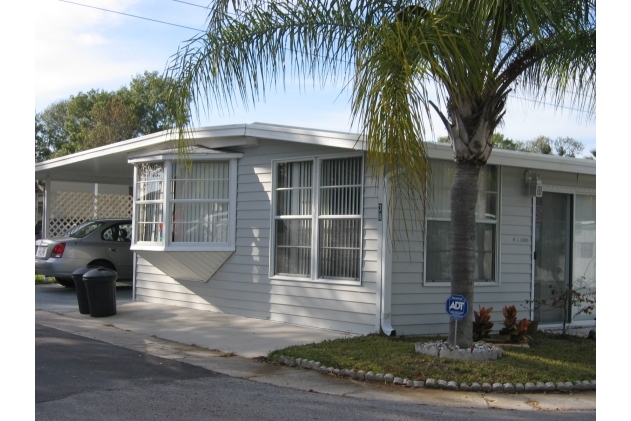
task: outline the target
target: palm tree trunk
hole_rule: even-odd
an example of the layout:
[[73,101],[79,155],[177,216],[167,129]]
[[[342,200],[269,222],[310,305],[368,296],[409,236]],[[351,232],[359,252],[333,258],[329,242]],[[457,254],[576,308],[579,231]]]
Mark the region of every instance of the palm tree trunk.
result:
[[457,330],[455,320],[450,320],[449,339],[449,344],[458,346],[462,348],[467,348],[471,346],[473,333],[472,329],[473,311],[471,307],[474,302],[475,242],[476,238],[475,211],[478,195],[478,181],[481,165],[465,161],[456,163],[456,167],[451,195],[451,294],[459,294],[465,297],[470,306],[468,314],[462,319],[457,322]]

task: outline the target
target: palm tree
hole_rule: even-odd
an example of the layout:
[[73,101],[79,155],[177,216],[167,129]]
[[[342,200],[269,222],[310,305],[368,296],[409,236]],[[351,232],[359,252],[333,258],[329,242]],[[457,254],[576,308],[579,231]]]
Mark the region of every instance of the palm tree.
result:
[[[393,186],[406,186],[425,202],[430,171],[424,144],[426,128],[432,129],[431,111],[435,109],[448,132],[454,153],[455,177],[451,199],[451,292],[464,295],[472,307],[474,302],[475,206],[478,195],[477,180],[492,151],[491,135],[503,119],[510,92],[541,102],[549,95],[557,106],[567,102],[595,116],[596,46],[595,0],[329,0],[217,0],[210,8],[206,32],[186,42],[171,59],[167,73],[192,95],[184,97],[171,96],[182,147],[186,146],[186,124],[194,111],[232,108],[239,102],[246,108],[265,98],[266,91],[282,83],[289,74],[306,83],[314,79],[323,84],[342,81],[350,90],[353,123],[358,125],[367,150],[367,163],[379,177],[389,172]],[[472,343],[472,317],[469,313],[455,330],[453,321],[450,327],[450,342],[464,348]]]

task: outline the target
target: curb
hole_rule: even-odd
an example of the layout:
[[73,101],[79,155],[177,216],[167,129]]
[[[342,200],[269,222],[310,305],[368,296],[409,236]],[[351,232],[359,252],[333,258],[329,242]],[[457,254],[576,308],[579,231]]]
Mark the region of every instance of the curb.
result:
[[566,393],[578,391],[596,391],[596,380],[588,380],[569,382],[529,382],[525,384],[499,383],[458,383],[454,380],[449,381],[429,378],[423,381],[397,377],[390,373],[382,373],[366,372],[362,370],[356,371],[347,368],[341,369],[333,367],[327,367],[318,362],[301,358],[295,358],[281,355],[273,357],[272,361],[279,364],[300,369],[310,369],[323,374],[333,375],[354,380],[384,383],[413,388],[419,388],[468,391],[490,393],[540,393],[555,392]]

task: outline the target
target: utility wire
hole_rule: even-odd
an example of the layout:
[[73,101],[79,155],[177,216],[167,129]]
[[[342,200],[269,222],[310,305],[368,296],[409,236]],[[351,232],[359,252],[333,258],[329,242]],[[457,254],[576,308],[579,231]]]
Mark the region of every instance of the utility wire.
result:
[[66,0],[60,0],[58,1],[80,6],[99,10],[108,12],[122,15],[136,18],[155,22],[168,25],[173,26],[194,30],[199,32],[203,32],[204,30],[176,24],[171,23],[154,19],[144,17],[130,14],[111,10],[93,6],[88,5],[74,2]]
[[172,0],[172,1],[185,4],[192,6],[198,7],[200,8],[209,9],[209,7],[208,6],[204,6],[192,3],[179,0]]
[[540,101],[533,99],[525,98],[512,95],[508,95],[508,97],[527,101],[534,102],[541,105],[546,105],[559,108],[575,111],[585,113],[590,113],[589,111],[570,107],[558,105],[556,104]]
[[[103,11],[150,21],[177,27],[194,30],[202,33],[205,30],[176,24],[158,20],[130,14],[97,7],[74,2],[66,0],[60,0],[58,1]],[[534,102],[543,105],[547,105],[579,112],[588,113],[588,111],[539,101],[512,95],[508,97]],[[175,2],[206,9],[209,7],[178,0],[172,0]],[[293,50],[286,48],[283,49],[291,52]],[[342,60],[336,59],[337,60],[342,62]]]

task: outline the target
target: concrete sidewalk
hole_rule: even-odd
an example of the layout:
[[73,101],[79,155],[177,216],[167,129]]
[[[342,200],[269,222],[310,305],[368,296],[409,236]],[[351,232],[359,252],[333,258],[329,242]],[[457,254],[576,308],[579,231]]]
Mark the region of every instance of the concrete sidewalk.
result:
[[596,393],[584,391],[571,394],[488,394],[471,392],[416,389],[344,379],[311,371],[263,362],[260,358],[270,351],[288,346],[345,337],[345,333],[308,328],[261,320],[150,303],[131,301],[131,291],[117,291],[117,315],[97,319],[79,313],[74,291],[65,289],[57,285],[36,285],[36,323],[71,333],[160,357],[181,361],[234,377],[302,390],[350,397],[464,407],[528,410],[596,411]]

